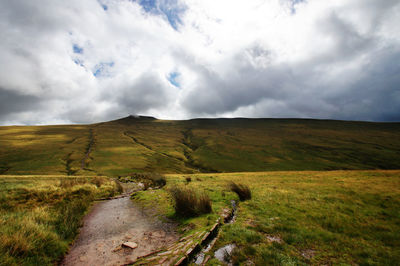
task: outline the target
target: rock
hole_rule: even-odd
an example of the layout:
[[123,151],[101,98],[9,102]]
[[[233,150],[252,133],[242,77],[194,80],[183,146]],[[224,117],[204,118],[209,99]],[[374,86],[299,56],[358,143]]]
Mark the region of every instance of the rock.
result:
[[193,250],[193,248],[190,248],[186,251],[185,255],[187,256],[191,255],[190,254]]
[[111,251],[116,252],[117,252],[123,248],[120,246],[118,246]]
[[157,254],[157,256],[161,256],[168,255],[172,253],[172,251],[168,251],[164,252]]
[[[215,251],[214,254],[215,258],[216,258],[220,261],[225,263],[230,264],[231,260],[230,262],[230,257],[233,251],[236,247],[236,245],[234,244],[229,244]],[[227,260],[228,258],[229,260]]]
[[174,251],[173,254],[174,255],[176,255],[180,253],[180,250],[178,249]]
[[158,259],[158,257],[156,256],[152,257],[150,257],[145,260],[148,262]]
[[217,224],[216,222],[210,230],[211,233],[219,224],[218,221]]
[[191,240],[189,241],[188,241],[182,249],[182,253],[183,252],[194,242]]
[[175,266],[181,265],[184,261],[186,258],[185,256],[183,257],[175,263]]
[[279,236],[267,235],[266,237],[269,242],[272,242],[283,243],[283,241]]
[[303,250],[301,253],[301,255],[305,258],[309,260],[313,258],[314,257],[316,253],[315,250],[309,249],[305,249],[307,250]]
[[171,258],[168,263],[170,264],[168,265],[172,265],[174,261],[175,262],[179,257],[180,256],[175,256]]
[[137,243],[133,242],[124,242],[122,245],[123,247],[127,247],[133,249],[137,248],[138,247]]
[[204,260],[202,264],[201,263],[202,266],[207,264],[208,260],[212,257],[209,255],[207,255]]
[[210,234],[210,232],[208,232],[202,237],[201,242],[205,241]]
[[189,236],[183,237],[178,241],[181,242],[185,241],[191,237],[193,236],[191,235],[187,235]]
[[162,264],[168,259],[168,258],[169,257],[165,257],[163,258],[157,263]]

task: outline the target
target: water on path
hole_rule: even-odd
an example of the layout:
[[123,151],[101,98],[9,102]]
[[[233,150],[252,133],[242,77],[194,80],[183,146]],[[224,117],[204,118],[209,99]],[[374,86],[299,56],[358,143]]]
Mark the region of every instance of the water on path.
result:
[[[118,198],[97,203],[91,210],[89,214],[85,217],[83,226],[78,237],[61,264],[66,266],[71,265],[121,265],[135,260],[138,256],[142,256],[171,244],[179,239],[172,224],[163,223],[155,218],[148,217],[142,212],[141,208],[134,205],[129,197]],[[121,244],[127,241],[134,242],[139,246],[135,249],[121,247]]]

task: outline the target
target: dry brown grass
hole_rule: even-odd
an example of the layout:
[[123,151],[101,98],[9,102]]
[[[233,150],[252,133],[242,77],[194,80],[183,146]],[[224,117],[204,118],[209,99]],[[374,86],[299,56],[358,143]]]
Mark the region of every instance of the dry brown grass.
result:
[[68,245],[73,240],[77,233],[83,216],[91,203],[94,199],[114,195],[118,190],[118,186],[113,180],[103,177],[77,177],[55,176],[0,176],[0,265],[53,265],[67,251]]
[[169,190],[172,196],[174,203],[175,214],[179,216],[188,217],[192,217],[197,216],[203,214],[210,213],[212,210],[212,204],[210,199],[208,195],[203,192],[198,193],[194,190],[190,188],[176,186]]
[[243,184],[232,182],[229,183],[230,190],[234,192],[238,195],[240,200],[242,201],[251,199],[251,191],[249,187],[249,186]]

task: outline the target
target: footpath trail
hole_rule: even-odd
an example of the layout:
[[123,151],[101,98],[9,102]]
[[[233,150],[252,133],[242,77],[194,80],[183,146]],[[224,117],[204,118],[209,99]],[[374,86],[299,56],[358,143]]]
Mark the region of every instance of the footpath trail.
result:
[[[173,243],[178,240],[178,236],[176,232],[174,224],[164,223],[153,217],[150,217],[143,213],[140,207],[134,205],[128,196],[120,198],[104,201],[95,204],[88,215],[85,217],[83,226],[78,237],[71,248],[69,252],[60,264],[65,266],[74,265],[122,265],[134,260],[139,256],[143,256]],[[134,249],[126,247],[122,247],[121,244],[128,241],[136,243],[138,246]]]

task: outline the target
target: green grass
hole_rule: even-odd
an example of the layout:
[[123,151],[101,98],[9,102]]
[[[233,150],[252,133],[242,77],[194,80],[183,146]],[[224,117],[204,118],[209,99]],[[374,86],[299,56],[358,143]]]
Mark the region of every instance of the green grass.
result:
[[[45,174],[98,175],[117,176],[137,172],[182,173],[298,170],[379,169],[400,169],[400,123],[378,123],[298,119],[199,119],[179,121],[171,121],[130,117],[119,120],[90,125],[34,126],[18,126],[0,127],[0,174]],[[91,146],[89,156],[85,155]]]
[[105,177],[77,177],[55,176],[0,176],[0,265],[54,265],[66,252],[70,243],[74,240],[84,214],[93,200],[97,198],[114,195],[119,189],[114,181]]
[[[187,234],[204,229],[212,225],[218,217],[222,209],[228,207],[231,199],[238,200],[238,196],[230,191],[229,185],[231,181],[248,185],[252,193],[252,199],[239,203],[238,216],[235,223],[223,226],[214,250],[228,243],[234,243],[239,247],[233,255],[233,261],[240,264],[250,260],[258,265],[300,265],[304,264],[323,265],[398,265],[400,258],[400,171],[308,171],[298,172],[283,172],[236,173],[224,174],[200,174],[190,175],[192,182],[186,183],[186,175],[168,175],[167,186],[160,190],[139,192],[134,196],[135,201],[143,206],[157,206],[156,212],[161,216],[167,216],[180,222],[182,233]],[[170,196],[166,190],[176,185],[181,185],[199,191],[205,191],[210,197],[213,203],[213,213],[194,218],[184,218],[175,216]],[[209,264],[219,264],[214,258]],[[279,240],[270,242],[269,238]]]
[[[252,199],[240,202],[238,221],[233,224],[224,226],[215,248],[234,241],[239,247],[233,256],[234,262],[243,263],[248,260],[260,265],[273,264],[331,264],[396,265],[400,259],[399,171],[371,171],[375,169],[400,169],[400,123],[381,123],[296,119],[199,119],[175,121],[128,117],[110,122],[86,125],[30,126],[0,126],[0,262],[7,264],[53,264],[63,255],[74,238],[84,213],[93,199],[114,194],[118,187],[109,179],[95,176],[125,176],[131,173],[169,173],[167,185],[161,189],[136,193],[135,200],[161,217],[168,217],[181,222],[181,233],[186,235],[213,225],[224,209],[229,207],[232,199],[238,199],[237,195],[229,190],[229,181],[250,186]],[[200,193],[205,192],[212,200],[212,213],[190,218],[176,217],[168,189],[176,185],[192,188]],[[348,169],[369,171],[327,171]],[[274,237],[283,241],[270,242]]]

